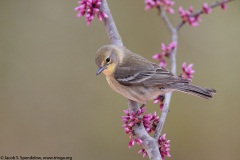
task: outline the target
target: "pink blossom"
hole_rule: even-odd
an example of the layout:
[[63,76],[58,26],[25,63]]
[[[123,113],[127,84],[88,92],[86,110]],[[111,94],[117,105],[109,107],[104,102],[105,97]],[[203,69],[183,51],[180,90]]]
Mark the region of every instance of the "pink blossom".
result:
[[160,53],[157,53],[153,55],[152,58],[157,60],[161,60],[163,57],[164,56]]
[[126,134],[130,133],[131,130],[127,127],[124,127],[124,132],[125,130]]
[[[163,160],[164,160],[165,157],[171,157],[170,152],[170,140],[167,140],[166,138],[166,134],[163,134],[163,135],[159,137],[158,141],[159,151]],[[138,154],[142,154],[141,153],[143,154],[143,158],[147,156],[147,153],[145,149],[140,149],[138,152]]]
[[129,144],[128,142],[128,147],[131,148],[134,144],[134,139],[130,139]]
[[142,145],[142,143],[143,143],[141,139],[137,138],[136,137],[135,142],[139,144],[137,145]]
[[144,113],[146,110],[146,108],[144,107],[142,108],[141,109],[141,113]]
[[175,3],[176,2],[169,0],[145,0],[145,10],[148,10],[156,7],[157,8],[161,7],[162,8],[168,12],[169,13],[173,14],[174,12],[175,11],[171,8]]
[[227,9],[227,7],[226,3],[222,3],[221,6],[222,9],[225,10]]
[[98,18],[101,22],[103,19],[104,18],[108,18],[107,14],[101,11],[100,12],[100,8],[102,1],[103,0],[83,0],[78,2],[79,6],[74,9],[77,11],[78,11],[77,17],[81,17],[85,15],[86,15],[86,20],[88,25],[90,25],[91,22],[94,18],[96,13]]
[[154,130],[155,132],[156,126],[159,122],[159,118],[160,117],[156,116],[156,112],[153,113],[155,114],[148,113],[150,114],[145,114],[143,117],[143,124],[145,128],[148,133],[152,133]]
[[135,113],[133,111],[130,113],[131,112],[127,109],[128,110],[124,110],[122,111],[126,114],[123,116],[122,117],[122,122],[125,124],[122,126],[123,128],[126,133],[127,134],[131,134],[132,132],[132,128],[135,124],[140,122],[140,121],[138,117],[139,116],[145,112],[146,110],[146,108],[144,107],[140,109]]
[[195,73],[195,70],[192,69],[193,65],[194,64],[189,64],[188,67],[185,61],[182,65],[182,68],[183,72],[181,76],[184,78],[191,79],[193,78],[193,73]]
[[[165,157],[171,157],[170,152],[170,140],[167,140],[166,138],[166,134],[163,134],[163,135],[159,137],[158,141],[159,151],[163,160],[164,160]],[[138,152],[138,154],[142,154],[141,153],[143,154],[143,158],[147,156],[147,153],[145,149],[140,149]]]
[[142,145],[142,140],[138,138],[135,138],[132,132],[133,130],[134,125],[141,122],[143,123],[143,125],[148,133],[155,131],[156,127],[159,122],[159,118],[155,111],[152,115],[151,113],[147,114],[145,114],[142,118],[141,116],[146,110],[146,108],[144,107],[134,112],[130,112],[128,109],[123,111],[125,114],[126,115],[122,116],[123,126],[122,126],[126,134],[128,134],[130,138],[128,145],[130,149],[134,144],[134,140],[138,145]]
[[146,151],[144,153],[143,151],[143,156],[142,157],[144,158],[148,155]]
[[158,139],[159,149],[160,153],[163,160],[164,160],[165,155],[167,157],[171,157],[170,152],[170,140],[166,140],[166,134],[164,134]]
[[169,43],[166,47],[164,43],[163,42],[161,46],[162,52],[161,54],[164,56],[169,57],[171,52],[172,52],[172,51],[176,46],[176,42],[173,42]]
[[146,150],[144,149],[140,149],[138,152],[138,154],[142,153]]
[[202,7],[203,12],[207,14],[210,14],[212,10],[211,6],[210,8],[207,3],[204,3]]
[[160,103],[160,107],[159,105],[160,109],[161,112],[164,106],[164,98],[166,98],[162,95],[160,95],[156,98],[155,98],[153,103],[155,104]]
[[161,45],[161,53],[157,53],[152,56],[152,58],[157,60],[159,61],[159,65],[162,67],[166,68],[167,64],[165,60],[164,61],[164,57],[169,57],[172,51],[176,46],[176,42],[172,42],[170,43],[166,46],[163,42]]
[[199,25],[199,22],[201,22],[201,17],[200,19],[199,15],[191,16],[191,15],[193,12],[193,8],[191,5],[188,10],[184,10],[180,5],[179,10],[179,12],[180,16],[184,22],[186,22],[190,24],[188,25],[194,26],[194,27]]
[[168,67],[167,66],[167,65],[166,61],[162,59],[161,61],[160,59],[160,64],[159,65],[164,68]]
[[142,152],[143,156],[141,157],[145,158],[147,155],[147,153],[145,149],[140,149],[138,152],[138,154],[141,154]]
[[164,106],[164,103],[160,103],[160,107],[159,105],[161,112]]

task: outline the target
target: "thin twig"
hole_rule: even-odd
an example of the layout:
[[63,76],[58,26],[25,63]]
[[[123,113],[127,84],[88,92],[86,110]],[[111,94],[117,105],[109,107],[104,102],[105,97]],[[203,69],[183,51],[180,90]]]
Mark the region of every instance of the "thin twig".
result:
[[[147,152],[150,159],[151,160],[162,160],[159,150],[158,143],[156,140],[147,133],[142,123],[139,124],[141,125],[136,124],[134,125],[133,130],[134,133],[136,137],[137,137],[143,141],[143,146]],[[116,26],[111,14],[106,0],[102,0],[101,10],[107,14],[108,18],[103,20],[106,27],[107,32],[111,43],[112,44],[120,46],[123,46],[123,43],[119,34]],[[138,103],[131,100],[128,100],[128,104],[129,108],[130,111],[134,111],[136,113],[140,106]]]
[[[165,23],[166,25],[169,29],[172,35],[172,42],[174,42],[176,43],[176,47],[174,48],[170,54],[171,72],[176,75],[176,57],[178,41],[178,34],[177,30],[173,27],[166,14],[165,15],[165,11],[160,8],[159,9],[161,17]],[[166,118],[169,111],[169,109],[172,93],[167,93],[165,97],[164,106],[162,110],[162,112],[154,136],[155,139],[158,140],[161,134]]]
[[[159,7],[158,9],[160,12],[161,17],[165,23],[167,27],[172,35],[172,42],[176,42],[176,46],[172,51],[170,55],[171,71],[172,73],[176,75],[176,57],[178,41],[178,32],[181,27],[187,22],[184,21],[180,22],[176,28],[173,27],[166,14],[164,13],[166,12]],[[160,118],[155,134],[154,133],[154,138],[157,139],[160,137],[163,127],[164,124],[169,110],[169,107],[171,99],[172,93],[167,93],[165,99],[164,105]],[[224,1],[216,2],[215,2],[208,6],[211,8],[212,8],[216,7],[224,3],[227,3],[235,0],[222,0]],[[199,10],[195,12],[190,16],[197,16],[204,13],[203,10]]]
[[[158,142],[146,132],[145,127],[144,127],[142,122],[139,124],[134,125],[133,129],[135,136],[141,139],[143,143],[143,145],[148,154],[150,160],[162,160],[161,156],[159,151]],[[130,114],[133,110],[135,113],[140,109],[140,105],[137,102],[130,100],[128,100],[128,103]]]
[[175,29],[170,21],[167,17],[165,11],[162,10],[160,6],[156,8],[159,10],[160,15],[162,18],[167,27],[171,34],[172,33],[173,33]]
[[[221,0],[223,1],[214,2],[210,5],[209,6],[210,8],[214,8],[221,5],[222,4],[227,3],[235,0]],[[200,10],[196,11],[189,16],[193,17],[198,16],[204,13],[204,12],[201,8]],[[179,31],[182,26],[186,23],[186,21],[182,21],[177,25],[176,30]]]
[[111,43],[112,44],[120,46],[123,46],[123,43],[120,35],[118,31],[112,16],[106,0],[102,0],[102,4],[100,9],[107,14],[108,18],[104,18],[103,20],[106,27],[106,28],[108,35],[109,39]]

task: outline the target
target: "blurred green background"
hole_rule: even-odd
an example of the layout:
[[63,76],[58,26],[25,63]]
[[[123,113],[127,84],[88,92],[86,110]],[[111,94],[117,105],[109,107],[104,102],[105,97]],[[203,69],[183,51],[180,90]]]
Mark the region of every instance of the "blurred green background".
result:
[[[55,0],[0,0],[0,7],[0,142],[0,155],[13,156],[71,156],[76,160],[111,160],[141,159],[141,156],[136,154],[140,147],[136,146],[129,150],[127,146],[129,139],[122,129],[121,117],[123,114],[122,110],[127,108],[127,100],[110,89],[103,75],[96,77],[96,68],[94,60],[96,50],[104,44],[110,44],[103,23],[96,20],[87,28],[84,18],[78,19],[74,10],[77,5],[77,1]],[[195,74],[193,80],[194,84],[211,87],[217,89],[217,95],[210,101],[179,93],[174,93],[171,103],[170,112],[164,127],[164,132],[171,141],[171,154],[173,160],[180,160],[225,159],[240,160],[240,107],[239,103],[240,77],[240,23],[239,19],[240,9],[240,1],[229,3],[227,11],[223,11],[219,8],[213,10],[212,14],[202,16],[203,21],[197,29],[186,25],[179,32],[179,47],[177,58],[178,73],[181,74],[181,65],[184,61],[188,63],[194,63]],[[144,11],[144,2],[124,0],[118,1],[109,1],[109,5],[124,43],[131,50],[151,60],[153,54],[160,51],[161,42],[169,43],[171,39],[168,31],[158,15],[156,10]],[[179,0],[175,3],[187,9],[190,4],[199,9],[204,1],[187,0],[183,2]],[[150,102],[147,106],[147,112],[159,111],[157,106]],[[169,16],[175,25],[179,23],[179,18],[177,14]]]

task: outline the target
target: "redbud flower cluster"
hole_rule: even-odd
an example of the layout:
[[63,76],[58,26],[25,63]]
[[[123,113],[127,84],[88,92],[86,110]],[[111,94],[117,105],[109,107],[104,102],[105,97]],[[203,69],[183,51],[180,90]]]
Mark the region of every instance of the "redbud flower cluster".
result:
[[133,110],[130,114],[130,112],[129,109],[125,110],[124,109],[125,116],[122,116],[122,122],[125,124],[122,126],[124,130],[127,133],[125,134],[132,133],[132,128],[136,123],[140,123],[142,121],[139,118],[140,115],[141,117],[142,113],[143,113],[147,110],[146,109],[144,106],[141,110],[140,108],[135,114]]
[[202,9],[204,13],[209,14],[211,13],[212,9],[213,8],[209,7],[210,6],[206,3],[205,2],[202,6]]
[[191,15],[193,12],[193,8],[191,5],[188,10],[184,10],[180,5],[178,12],[179,11],[180,16],[181,18],[184,22],[188,22],[190,24],[188,25],[194,26],[194,27],[199,25],[199,22],[201,22],[201,19],[199,15],[191,16]]
[[[165,157],[171,157],[170,152],[170,140],[167,140],[166,138],[166,134],[163,134],[158,140],[159,149],[162,159],[163,160],[164,160]],[[142,152],[143,156],[141,157],[145,158],[147,155],[147,153],[145,149],[142,149],[138,151],[138,154],[141,154]]]
[[86,14],[86,20],[88,25],[90,25],[91,22],[94,18],[96,13],[98,18],[101,22],[103,19],[104,18],[108,18],[107,14],[101,11],[100,10],[100,6],[102,2],[102,0],[83,0],[78,2],[79,6],[75,8],[76,12],[77,10],[78,12],[77,16],[80,17],[81,17]]
[[171,8],[175,3],[176,2],[169,0],[145,0],[145,10],[147,10],[151,9],[155,7],[159,8],[160,7],[167,11],[169,13],[173,14],[174,12],[175,11]]
[[140,146],[142,143],[143,142],[139,139],[134,137],[134,134],[132,133],[133,127],[135,124],[139,124],[142,122],[145,128],[148,133],[153,133],[151,132],[155,131],[157,125],[159,121],[159,117],[155,114],[157,113],[155,111],[154,114],[151,114],[151,113],[143,115],[143,117],[140,116],[146,111],[146,108],[144,107],[140,109],[135,113],[133,111],[131,112],[127,109],[128,110],[124,110],[125,116],[122,116],[122,120],[124,124],[123,126],[122,126],[126,134],[130,134],[129,135],[130,140],[128,146],[130,149],[135,143],[136,141]]
[[188,67],[185,61],[182,65],[182,68],[183,72],[181,76],[181,77],[189,79],[192,79],[193,77],[193,73],[195,73],[195,69],[194,71],[192,67],[193,67],[193,64],[189,64]]
[[153,132],[153,130],[154,132],[156,128],[159,121],[159,117],[157,115],[155,111],[154,114],[148,113],[150,114],[145,114],[143,117],[143,124],[146,130],[149,134]]
[[168,58],[170,55],[172,51],[176,46],[176,42],[172,42],[166,46],[163,42],[162,44],[161,47],[162,52],[161,50],[161,53],[156,53],[155,56],[154,54],[152,58],[158,60],[160,64],[160,66],[165,68],[167,65],[166,61],[163,59],[166,57]]
[[171,157],[170,152],[170,140],[166,140],[166,134],[164,134],[159,138],[158,143],[160,147],[159,146],[159,150],[162,158],[164,160],[165,155],[167,157]]
[[[200,14],[204,13],[206,14],[210,14],[212,10],[212,7],[210,6],[206,3],[205,2],[202,6],[202,11],[196,14],[194,14],[194,11],[192,6],[190,6],[188,10],[184,10],[180,5],[178,12],[179,11],[180,16],[183,22],[186,22],[190,24],[188,25],[194,26],[198,26],[201,21]],[[223,10],[226,10],[227,8],[226,2],[220,5]]]
[[[142,146],[143,143],[141,139],[135,137],[132,131],[133,131],[133,126],[141,123],[142,122],[146,130],[149,134],[155,131],[156,127],[159,122],[159,118],[156,114],[156,112],[154,112],[154,114],[149,113],[142,116],[141,116],[146,110],[146,108],[144,107],[140,109],[135,113],[133,111],[131,112],[128,110],[130,109],[124,110],[125,115],[123,117],[122,115],[122,120],[124,123],[123,127],[125,132],[129,135],[130,140],[128,144],[128,147],[131,148],[135,143],[135,141],[138,145]],[[166,134],[163,134],[158,140],[159,150],[162,158],[163,160],[166,155],[166,157],[170,157],[170,152],[169,154],[170,148],[170,140],[166,140]],[[142,150],[139,150],[138,154],[142,153],[143,154],[143,158],[147,156],[147,153],[145,149],[140,149]]]

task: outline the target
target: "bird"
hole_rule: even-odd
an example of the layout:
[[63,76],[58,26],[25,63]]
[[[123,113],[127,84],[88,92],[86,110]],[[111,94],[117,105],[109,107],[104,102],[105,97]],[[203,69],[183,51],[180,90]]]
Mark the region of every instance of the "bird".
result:
[[147,102],[167,93],[175,91],[179,91],[207,99],[211,99],[216,90],[208,88],[198,86],[190,84],[192,80],[175,75],[171,72],[165,68],[158,65],[150,61],[139,55],[134,53],[123,46],[113,45],[105,45],[97,50],[95,57],[95,62],[98,68],[96,75],[98,75],[101,73],[105,74],[107,82],[112,89],[126,98],[141,104],[145,105]]

